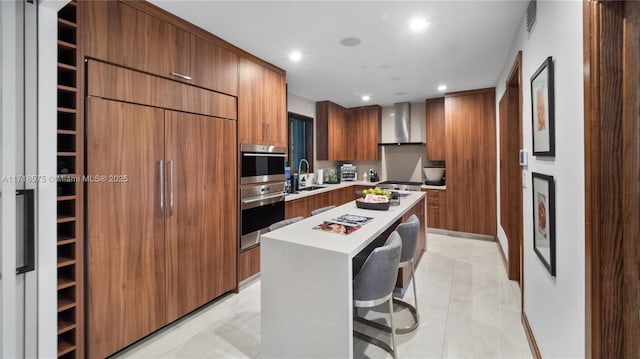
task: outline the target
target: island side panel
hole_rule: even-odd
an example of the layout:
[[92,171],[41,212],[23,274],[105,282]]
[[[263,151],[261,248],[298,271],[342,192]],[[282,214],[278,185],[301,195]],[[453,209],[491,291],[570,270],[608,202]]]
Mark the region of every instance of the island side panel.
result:
[[266,235],[261,238],[261,314],[262,358],[353,358],[352,317],[352,264],[350,255],[272,239]]

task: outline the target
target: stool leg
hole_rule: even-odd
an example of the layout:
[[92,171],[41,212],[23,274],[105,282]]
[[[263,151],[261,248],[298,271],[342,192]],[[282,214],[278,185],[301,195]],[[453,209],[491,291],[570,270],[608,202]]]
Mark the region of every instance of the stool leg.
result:
[[415,270],[414,261],[415,260],[411,259],[412,283],[414,295],[414,302],[416,313],[417,318],[419,318],[419,313],[417,299],[417,293],[415,275]]
[[394,309],[393,306],[393,300],[391,296],[389,299],[389,312],[391,328],[391,339],[393,351],[393,359],[397,359],[397,351],[395,334],[396,332],[394,323],[393,318]]

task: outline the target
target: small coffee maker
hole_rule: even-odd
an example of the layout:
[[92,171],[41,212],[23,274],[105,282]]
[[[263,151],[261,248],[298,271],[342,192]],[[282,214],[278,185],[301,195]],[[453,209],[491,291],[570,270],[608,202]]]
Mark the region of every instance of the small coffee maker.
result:
[[369,181],[372,182],[379,182],[380,180],[377,171],[373,168],[372,167],[369,171]]

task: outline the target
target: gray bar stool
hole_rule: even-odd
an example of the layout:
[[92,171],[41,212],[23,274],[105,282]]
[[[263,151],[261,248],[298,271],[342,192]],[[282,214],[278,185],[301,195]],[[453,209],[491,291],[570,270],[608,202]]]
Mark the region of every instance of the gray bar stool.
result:
[[305,218],[301,216],[297,217],[295,217],[288,219],[287,219],[274,223],[268,227],[270,232],[280,228],[299,221]]
[[368,257],[360,270],[353,280],[353,296],[354,318],[358,318],[357,313],[357,308],[362,307],[373,307],[388,301],[391,330],[391,346],[380,340],[354,330],[353,335],[357,338],[366,341],[383,349],[392,355],[394,359],[397,358],[397,354],[395,335],[395,328],[393,318],[394,313],[393,306],[393,292],[397,276],[402,248],[402,242],[400,236],[397,232],[393,232],[389,237],[384,246],[376,248]]
[[[399,265],[400,268],[406,268],[411,270],[412,284],[414,296],[414,306],[398,298],[393,298],[393,302],[409,310],[413,317],[413,321],[411,325],[407,327],[395,328],[396,334],[405,334],[413,331],[419,326],[419,318],[417,298],[417,294],[415,276],[414,255],[416,247],[420,224],[419,218],[413,214],[407,221],[397,226],[396,230],[399,234],[402,240],[402,252]],[[356,320],[360,322],[387,332],[394,330],[390,327],[358,316]]]
[[329,206],[318,208],[312,211],[311,214],[312,216],[315,215],[319,214],[323,212],[327,211],[336,207],[335,205],[331,205]]

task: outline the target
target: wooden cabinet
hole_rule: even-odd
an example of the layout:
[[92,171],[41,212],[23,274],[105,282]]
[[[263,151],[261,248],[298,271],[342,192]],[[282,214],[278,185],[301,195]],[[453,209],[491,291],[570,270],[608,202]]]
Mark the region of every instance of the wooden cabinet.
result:
[[165,231],[167,294],[167,320],[172,321],[191,311],[235,287],[236,283],[236,235],[235,216],[228,213],[236,213],[237,194],[235,190],[236,146],[236,127],[234,121],[165,110],[165,151],[166,197],[168,206],[165,211]]
[[376,105],[361,107],[346,109],[347,114],[346,118],[347,122],[347,133],[349,136],[349,140],[346,144],[346,159],[356,161],[377,161],[379,158],[379,131],[381,116],[381,107]]
[[238,127],[238,139],[240,143],[273,145],[287,147],[286,90],[285,76],[245,58],[241,58],[239,64]]
[[287,219],[299,216],[307,217],[311,216],[311,212],[315,209],[331,205],[338,206],[351,201],[355,200],[355,194],[353,185],[348,187],[341,188],[304,197],[286,202],[285,207],[285,216]]
[[427,192],[426,193],[427,203],[427,227],[432,228],[446,229],[446,190],[434,190],[428,189],[423,191]]
[[237,95],[237,55],[226,49],[119,1],[86,1],[80,7],[83,11],[81,27],[84,31],[84,50],[86,56],[165,77],[177,81],[199,86],[232,95]]
[[426,99],[426,142],[427,158],[431,160],[444,160],[446,151],[445,140],[445,98]]
[[171,111],[157,108],[89,97],[87,109],[87,175],[91,178],[104,175],[126,176],[126,180],[87,183],[88,328],[90,357],[105,357],[224,293],[236,287],[236,214],[237,210],[235,121]]
[[155,108],[90,98],[87,109],[87,176],[110,174],[127,176],[128,182],[87,183],[87,251],[88,299],[87,311],[89,343],[87,357],[105,357],[166,324],[165,244],[164,218],[159,205],[160,180],[159,163],[164,157],[164,138],[163,111]]
[[446,215],[447,229],[457,231],[496,236],[496,149],[495,88],[486,89],[449,94],[445,98],[445,128],[447,185],[446,202]]
[[339,105],[328,101],[316,102],[316,155],[318,160],[348,160],[347,145],[347,136],[346,109]]
[[323,160],[375,161],[379,159],[379,151],[378,147],[381,112],[381,107],[376,105],[348,109],[328,101],[316,102],[316,145],[317,159]]

